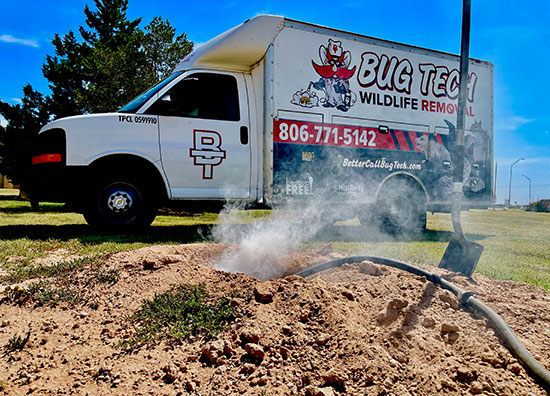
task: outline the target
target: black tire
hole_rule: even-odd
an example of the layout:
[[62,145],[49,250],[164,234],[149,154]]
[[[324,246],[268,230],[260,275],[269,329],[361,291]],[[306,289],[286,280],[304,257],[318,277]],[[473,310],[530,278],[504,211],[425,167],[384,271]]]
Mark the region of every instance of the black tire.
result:
[[127,176],[121,176],[119,177],[111,177],[109,180],[101,181],[97,179],[90,191],[89,198],[86,203],[83,214],[88,224],[94,227],[111,230],[120,229],[137,229],[146,227],[150,225],[156,216],[157,204],[150,190],[145,188],[145,183],[140,182]]
[[376,221],[383,231],[389,234],[394,235],[406,234],[419,231],[426,228],[426,197],[419,187],[408,181],[396,181],[389,181],[380,191],[376,204],[375,211],[377,215]]

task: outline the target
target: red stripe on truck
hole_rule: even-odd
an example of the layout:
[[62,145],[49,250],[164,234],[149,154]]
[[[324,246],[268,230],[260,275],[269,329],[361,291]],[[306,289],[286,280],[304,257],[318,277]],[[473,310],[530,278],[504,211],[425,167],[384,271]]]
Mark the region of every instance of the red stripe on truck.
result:
[[401,150],[406,151],[410,151],[411,149],[404,134],[405,132],[401,130],[394,130],[395,135]]

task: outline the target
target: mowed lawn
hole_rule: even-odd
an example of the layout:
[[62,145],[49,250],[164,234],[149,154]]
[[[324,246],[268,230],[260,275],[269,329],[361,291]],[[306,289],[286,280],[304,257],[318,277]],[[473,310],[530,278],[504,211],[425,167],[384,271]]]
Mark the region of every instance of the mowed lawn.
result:
[[[54,256],[62,268],[71,268],[88,263],[99,262],[110,253],[157,244],[178,244],[212,240],[211,229],[219,221],[218,214],[185,215],[180,213],[163,212],[147,231],[124,234],[108,234],[95,232],[87,226],[82,215],[64,211],[63,205],[41,203],[38,211],[32,211],[29,203],[17,199],[17,190],[0,190],[0,279],[4,284],[32,277],[51,274],[52,269],[41,264],[41,259]],[[489,277],[535,284],[550,290],[550,214],[527,212],[519,210],[474,210],[462,213],[462,226],[468,237],[485,247],[476,271]],[[312,241],[305,244],[304,249],[317,249],[331,244],[334,251],[357,255],[373,255],[437,266],[452,234],[450,214],[428,213],[428,230],[416,235],[396,239],[381,235],[378,231],[360,226],[357,220],[340,223],[322,230]],[[258,217],[266,218],[270,211],[258,211],[242,215],[242,222],[249,222]]]

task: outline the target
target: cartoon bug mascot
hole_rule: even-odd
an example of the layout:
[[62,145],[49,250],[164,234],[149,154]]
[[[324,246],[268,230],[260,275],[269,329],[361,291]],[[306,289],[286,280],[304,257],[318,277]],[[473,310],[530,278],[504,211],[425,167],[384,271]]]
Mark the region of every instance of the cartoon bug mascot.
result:
[[322,64],[321,66],[312,61],[312,64],[316,71],[321,77],[316,83],[311,82],[310,85],[317,90],[324,91],[325,95],[324,107],[335,107],[339,110],[346,111],[352,106],[352,97],[349,85],[349,80],[354,74],[356,67],[349,69],[351,61],[351,53],[348,51],[343,51],[342,42],[329,39],[329,43],[327,47],[320,45],[319,54]]
[[[341,41],[337,41],[329,39],[328,46],[321,45],[319,49],[319,56],[322,64],[317,64],[312,59],[312,64],[315,70],[321,77],[317,82],[311,81],[307,89],[299,91],[295,93],[291,102],[296,105],[309,108],[317,106],[321,103],[324,107],[331,108],[336,108],[341,111],[346,112],[356,102],[356,95],[350,89],[349,79],[353,76],[356,66],[350,69],[351,57],[351,52],[343,50]],[[316,95],[312,88],[323,92],[325,97],[320,99]]]

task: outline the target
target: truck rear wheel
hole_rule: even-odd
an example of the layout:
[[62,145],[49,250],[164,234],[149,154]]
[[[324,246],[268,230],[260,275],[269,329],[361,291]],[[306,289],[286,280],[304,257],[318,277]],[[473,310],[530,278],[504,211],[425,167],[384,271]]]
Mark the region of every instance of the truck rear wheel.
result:
[[389,181],[379,193],[376,205],[378,216],[378,223],[384,231],[390,234],[403,234],[420,230],[426,228],[426,199],[424,194],[418,187],[407,181],[396,181]]
[[84,216],[87,222],[92,226],[106,229],[127,228],[141,228],[150,225],[155,218],[157,206],[153,196],[145,187],[143,183],[128,177],[114,177],[106,181],[96,181],[95,185],[92,190],[84,212]]
[[389,180],[382,188],[379,193],[375,204],[369,207],[369,210],[363,210],[358,213],[359,219],[362,225],[366,226],[372,224],[378,227],[384,232],[393,235],[404,234],[421,230],[426,228],[426,199],[424,193],[410,181],[402,180]]

